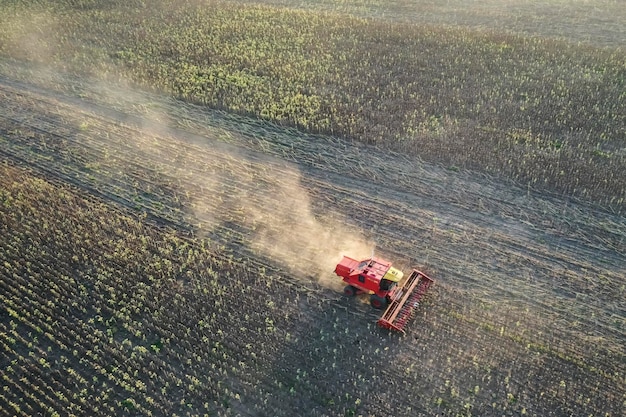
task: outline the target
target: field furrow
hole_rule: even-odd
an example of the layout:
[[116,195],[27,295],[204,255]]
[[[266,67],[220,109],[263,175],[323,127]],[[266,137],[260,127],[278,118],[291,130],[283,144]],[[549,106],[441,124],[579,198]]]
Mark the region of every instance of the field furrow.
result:
[[[7,238],[0,242],[0,295],[7,320],[0,327],[2,378],[12,389],[0,404],[18,416],[71,405],[75,413],[149,413],[163,415],[190,410],[228,415],[290,415],[306,406],[312,415],[431,415],[435,413],[517,414],[544,415],[554,409],[560,415],[598,412],[616,416],[623,410],[626,315],[626,220],[577,201],[567,201],[466,172],[449,170],[371,148],[204,109],[144,93],[132,94],[134,101],[114,94],[95,100],[0,78],[0,118],[1,200],[0,225]],[[390,337],[373,326],[377,313],[359,299],[344,299],[332,268],[340,255],[368,256],[372,249],[404,268],[423,267],[438,282],[417,312],[405,338]],[[80,376],[70,387],[68,371]],[[586,393],[572,401],[569,390]],[[21,396],[29,407],[16,409]]]

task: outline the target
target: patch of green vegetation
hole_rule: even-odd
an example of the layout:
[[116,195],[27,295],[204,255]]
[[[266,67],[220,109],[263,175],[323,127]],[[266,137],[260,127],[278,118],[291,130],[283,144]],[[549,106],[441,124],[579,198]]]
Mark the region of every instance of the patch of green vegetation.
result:
[[[622,210],[626,191],[625,154],[612,157],[596,149],[598,136],[604,150],[625,148],[623,132],[626,112],[623,89],[626,54],[622,49],[596,48],[586,45],[467,29],[418,25],[300,9],[213,1],[172,3],[161,0],[96,2],[67,0],[58,2],[41,1],[35,5],[11,1],[0,6],[0,55],[113,78],[122,77],[144,87],[159,90],[196,103],[258,117],[309,131],[331,134],[420,156],[423,160],[504,177],[537,188],[588,199]],[[383,6],[376,1],[358,6],[370,9]]]

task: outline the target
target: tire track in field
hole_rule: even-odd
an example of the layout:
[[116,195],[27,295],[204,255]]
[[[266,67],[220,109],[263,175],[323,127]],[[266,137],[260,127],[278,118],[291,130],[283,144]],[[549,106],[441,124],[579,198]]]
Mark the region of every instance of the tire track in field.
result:
[[[246,251],[246,237],[251,238],[258,253],[263,253],[263,240],[258,240],[259,232],[251,233],[258,223],[269,230],[270,237],[278,236],[273,221],[261,218],[263,214],[246,201],[249,193],[253,203],[265,208],[270,203],[274,210],[280,209],[280,205],[293,202],[283,214],[289,217],[291,209],[297,209],[314,233],[324,232],[308,212],[309,206],[297,200],[304,197],[299,182],[300,174],[291,166],[284,164],[272,164],[266,159],[257,164],[229,150],[207,148],[209,153],[185,141],[177,141],[173,147],[170,141],[154,141],[155,137],[146,138],[145,133],[136,128],[103,124],[102,120],[85,116],[82,123],[90,126],[88,134],[66,124],[74,139],[68,140],[62,135],[54,135],[61,144],[55,144],[55,151],[68,156],[57,162],[59,172],[69,167],[71,172],[64,174],[74,177],[74,182],[94,182],[99,185],[119,184],[121,189],[111,191],[116,200],[134,208],[140,208],[157,215],[166,209],[175,210],[174,215],[165,218],[171,222],[179,221],[179,226],[202,234],[207,233],[220,244],[227,245],[241,256],[251,255]],[[29,116],[30,112],[16,105],[13,112],[4,112],[5,121],[13,122],[14,128],[28,126],[47,137],[53,136],[50,119],[71,120],[73,110],[59,111],[53,116],[34,119]],[[24,160],[40,157],[36,164],[44,166],[55,162],[46,156],[52,144],[42,139],[40,145],[34,144],[32,137],[20,148],[17,141],[4,143],[7,147],[17,146],[14,151]],[[174,184],[168,191],[175,196],[165,195],[162,188],[152,181],[146,180],[145,176],[158,177],[162,183]],[[36,106],[42,102],[22,96],[23,104]],[[139,197],[137,191],[149,190],[156,192],[148,196],[141,195],[141,202],[136,201]],[[97,165],[97,170],[85,169],[90,164]],[[36,108],[31,111],[46,113],[44,108]],[[5,132],[18,131],[7,127],[5,122]],[[271,201],[280,193],[278,204]],[[266,194],[270,194],[270,200],[261,201]],[[210,223],[206,226],[194,227],[198,223]],[[311,252],[311,247],[304,246],[306,254]],[[253,218],[245,222],[246,214]],[[332,242],[332,236],[327,236],[327,242]],[[330,262],[324,270],[333,268]],[[344,244],[334,241],[338,248]],[[107,144],[103,150],[102,142]],[[294,197],[293,192],[301,194]]]
[[[376,191],[370,191],[370,193],[362,195],[361,201],[358,201],[354,198],[358,193],[349,190],[341,197],[335,201],[339,201],[345,212],[351,209],[365,207],[362,218],[368,217],[373,218],[364,224],[365,227],[375,225],[382,223],[390,223],[389,218],[394,219],[390,222],[394,222],[402,216],[406,216],[406,214],[401,214],[394,216],[394,213],[389,213],[397,206],[402,205],[403,199],[411,198],[419,203],[428,202],[427,198],[420,198],[416,196],[405,192],[395,193],[402,194],[395,199],[387,198],[390,203],[383,202],[378,205],[381,207],[377,216],[371,215],[376,211],[373,206],[374,200],[371,196],[380,193],[381,187],[371,183],[365,185],[371,189],[376,187]],[[31,127],[35,123],[39,126],[38,129],[44,132],[49,132],[55,129],[55,122],[49,118],[39,117],[35,120],[30,120]],[[485,222],[484,216],[477,216],[476,213],[462,213],[465,215],[460,218],[470,218],[475,226],[480,219],[486,229],[493,227],[493,222]],[[407,227],[392,235],[389,239],[390,247],[393,247],[393,242],[400,242],[407,239],[402,236],[410,235],[410,229]],[[149,163],[149,159],[141,159],[135,158],[135,161],[126,160],[125,163],[129,163],[137,170],[141,170],[145,171],[145,167]],[[107,139],[110,139],[109,130],[111,130],[110,123],[110,119],[96,121],[102,123],[100,132],[107,132]],[[324,190],[324,186],[318,181],[317,187],[323,190],[322,195],[331,195],[336,191],[336,187],[328,187]],[[324,183],[328,184],[333,182],[341,184],[349,181],[347,177],[337,178],[337,175],[329,181],[327,177]],[[92,137],[83,137],[86,135],[82,135],[81,140],[83,145],[88,144],[94,148],[98,147],[97,143],[90,139]],[[424,212],[413,212],[408,217],[414,221],[423,217]],[[352,180],[351,186],[355,189],[363,189],[364,183],[357,180]],[[246,164],[251,160],[256,159],[260,159],[257,154],[248,152],[245,157]],[[240,181],[235,181],[232,189],[240,188],[242,184],[247,185],[253,183],[253,180],[248,183]],[[205,158],[223,158],[223,156],[214,152],[210,154],[205,153]],[[283,177],[291,175],[284,170],[279,169],[274,175]],[[262,157],[258,165],[263,166],[268,165],[268,157]],[[133,146],[128,146],[124,152],[132,153],[138,149]],[[23,117],[18,121],[24,124],[29,124],[29,116]],[[122,187],[127,183],[138,179],[131,179],[129,180],[117,181]],[[43,104],[43,108],[39,109],[40,114],[46,111],[45,108],[47,104],[44,99]],[[539,256],[539,250],[534,253],[527,254],[531,258]],[[314,176],[316,170],[309,167],[308,172]],[[428,216],[433,218],[439,214],[431,211]],[[159,146],[162,142],[154,142],[151,146],[155,148]],[[393,190],[386,186],[385,193],[390,194]],[[172,180],[178,179],[175,172],[172,176]],[[68,129],[60,130],[64,134],[68,134]],[[199,142],[203,138],[194,138],[194,142]],[[67,118],[71,116],[68,114],[63,114],[62,117]],[[406,202],[402,210],[406,212],[407,209]],[[419,230],[423,232],[425,228],[423,224]],[[122,115],[118,115],[118,118],[113,120],[123,119]],[[123,146],[123,143],[119,142],[116,146]],[[93,121],[90,117],[89,124],[93,124]],[[524,246],[523,249],[528,251],[528,246]],[[171,150],[164,149],[163,154]],[[200,149],[193,149],[193,152],[198,152]],[[376,232],[378,236],[384,234],[380,232]],[[23,115],[29,113],[25,112],[19,112]],[[109,181],[115,180],[115,178],[109,178]],[[225,183],[225,177],[220,180]],[[387,221],[385,222],[383,217],[387,217]],[[468,233],[462,229],[463,234]],[[140,124],[136,120],[134,124]],[[103,154],[102,149],[99,154]],[[367,198],[367,202],[362,200]],[[330,188],[331,192],[327,192]],[[87,115],[82,116],[87,118]],[[404,252],[405,256],[408,253]],[[441,213],[443,209],[438,212]],[[501,240],[499,243],[503,243]]]
[[[386,217],[393,219],[387,223],[393,226],[397,225],[402,218],[401,216],[406,216],[407,207],[403,207],[404,214],[398,214],[395,220],[390,212],[394,208],[396,204],[387,204],[386,200],[381,200],[378,203],[381,208],[377,210],[374,205],[375,200],[372,199],[371,194],[361,193],[360,200],[354,199],[359,193],[350,190],[335,200],[341,203],[346,210],[350,209],[357,210],[364,207],[362,218],[372,217],[372,219],[364,224],[365,227],[378,224],[380,220]],[[392,246],[394,241],[402,241],[407,228],[403,229],[399,229],[398,233],[390,235],[389,242]],[[251,184],[253,181],[247,182],[238,180],[230,184],[233,188],[227,194],[233,193],[233,189],[241,186],[241,184]],[[46,126],[44,129],[39,129],[45,132],[51,129],[52,124],[48,120],[42,119],[42,123]],[[122,152],[131,155],[136,154],[137,148],[130,146]],[[135,165],[134,169],[141,170],[142,166],[140,166],[127,160],[124,165]],[[418,218],[424,214],[418,211],[417,213],[409,214],[409,218]],[[292,174],[284,171],[277,173],[282,177],[286,177]],[[149,159],[142,159],[143,167],[149,164]],[[479,285],[481,281],[470,280],[475,287]],[[127,179],[123,181],[116,181],[122,185],[129,182]],[[484,287],[490,287],[494,284],[487,282]],[[228,180],[222,177],[221,181],[223,185]],[[170,175],[174,178],[181,176],[174,173]],[[214,207],[211,211],[218,210],[220,207]],[[93,143],[86,139],[83,143]],[[331,195],[332,193],[325,192],[326,195]],[[22,124],[28,120],[21,120]],[[205,155],[205,159],[208,159],[209,155]],[[262,164],[268,164],[264,160]],[[221,158],[221,154],[216,156]],[[216,154],[211,156],[215,158]],[[155,146],[159,145],[155,142]],[[237,223],[236,219],[233,223]],[[104,128],[108,127],[105,124]],[[336,186],[333,191],[336,191]],[[480,260],[480,257],[475,258]]]
[[[141,115],[131,115],[102,105],[2,79],[1,95],[15,106],[3,108],[3,153],[55,176],[131,208],[143,210],[155,217],[184,230],[199,231],[193,225],[199,216],[193,214],[194,197],[209,193],[210,199],[201,198],[210,214],[223,210],[216,198],[237,194],[252,196],[254,205],[264,202],[258,192],[284,181],[302,186],[319,218],[339,217],[369,233],[385,252],[415,264],[426,262],[443,284],[478,295],[478,300],[496,305],[523,304],[548,315],[539,321],[528,321],[527,326],[539,325],[548,328],[552,319],[574,318],[581,323],[576,331],[604,336],[611,340],[623,339],[625,311],[623,293],[606,290],[606,286],[618,289],[623,280],[625,220],[571,203],[566,208],[551,199],[500,186],[491,180],[468,182],[467,177],[365,147],[348,147],[335,139],[300,135],[294,131],[281,132],[277,127],[258,122],[243,123],[234,134],[210,126],[206,136],[200,135],[203,123],[193,122],[193,106],[187,116],[176,119],[190,127],[194,134]],[[230,210],[211,227],[210,239],[228,247],[239,256],[258,256],[250,242],[255,224],[241,221],[247,210]],[[166,103],[158,114],[172,121],[182,111]],[[185,175],[179,161],[184,160],[196,167],[196,174]],[[151,148],[146,152],[131,141],[143,140]],[[200,179],[216,175],[219,180],[209,186]],[[217,140],[221,134],[233,142],[229,145]],[[95,170],[86,168],[86,164],[101,163]],[[458,309],[466,302],[459,299]],[[241,175],[223,175],[237,171]]]

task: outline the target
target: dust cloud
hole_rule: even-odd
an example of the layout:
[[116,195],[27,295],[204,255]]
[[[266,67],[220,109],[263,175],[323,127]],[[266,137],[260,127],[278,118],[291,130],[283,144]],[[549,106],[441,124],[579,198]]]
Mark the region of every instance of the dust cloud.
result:
[[184,197],[181,202],[199,236],[210,239],[219,246],[247,248],[254,256],[269,258],[288,271],[292,276],[315,281],[329,288],[338,289],[343,287],[342,282],[332,271],[343,255],[359,258],[370,256],[375,244],[367,240],[360,231],[347,225],[341,215],[331,212],[315,213],[309,192],[303,182],[302,175],[297,165],[262,153],[256,153],[207,138],[199,144],[196,136],[168,127],[174,125],[172,118],[164,108],[157,103],[146,101],[146,97],[140,93],[134,93],[129,84],[118,89],[103,81],[97,88],[99,97],[107,97],[106,101],[116,103],[115,109],[141,115],[141,124],[134,137],[125,139],[125,147],[132,146],[132,152],[116,150],[112,143],[109,158],[122,173],[125,169],[125,164],[129,159],[159,174],[161,185]]
[[373,244],[365,240],[358,230],[351,229],[335,218],[326,217],[322,219],[316,217],[312,210],[312,206],[309,195],[302,185],[299,172],[293,167],[276,172],[270,168],[264,173],[269,176],[260,182],[253,182],[256,186],[253,192],[246,192],[235,198],[236,206],[241,206],[241,218],[254,231],[252,235],[252,247],[257,251],[278,260],[289,268],[296,275],[315,277],[321,284],[332,287],[340,286],[341,282],[332,273],[336,264],[344,254],[359,258],[365,257],[372,252]]
[[35,7],[36,10],[23,10],[14,14],[0,15],[0,55],[7,55],[16,60],[36,65],[39,79],[46,81],[52,78],[51,74],[53,73],[52,64],[55,60],[55,56],[60,50],[59,22],[56,16],[48,11]]
[[257,254],[273,259],[290,271],[293,276],[316,280],[322,285],[338,289],[343,285],[333,273],[334,267],[344,254],[358,258],[367,256],[372,253],[373,243],[367,241],[359,231],[351,228],[336,217],[315,215],[309,194],[302,184],[301,174],[295,166],[278,165],[269,161],[250,161],[240,155],[221,154],[228,163],[222,162],[222,172],[213,172],[205,184],[205,192],[192,201],[193,215],[202,225],[201,229],[206,232],[227,229],[232,228],[232,234],[242,231],[249,247]]
[[[134,90],[121,73],[100,73],[93,68],[92,76],[103,81],[93,83],[85,93],[97,95],[100,102],[106,102],[113,109],[124,113],[141,115],[141,123],[134,136],[125,138],[122,146],[112,140],[108,142],[105,160],[90,161],[90,165],[106,167],[109,172],[117,172],[122,183],[137,174],[137,166],[158,174],[155,186],[183,195],[182,203],[191,223],[196,227],[200,235],[227,247],[247,247],[254,256],[268,257],[289,271],[293,276],[316,280],[323,285],[335,288],[341,287],[343,283],[333,273],[334,267],[344,254],[357,258],[370,256],[375,245],[366,239],[360,231],[347,225],[338,213],[314,213],[312,201],[296,165],[261,154],[251,154],[232,147],[227,147],[208,139],[203,143],[190,144],[188,138],[179,137],[181,131],[171,129],[175,124],[171,119],[175,116],[158,103],[146,100],[146,95]],[[57,34],[59,24],[51,12],[26,13],[20,21],[10,22],[16,29],[8,41],[16,55],[27,62],[36,63],[40,79],[47,64],[52,72],[54,57],[63,46]],[[91,126],[78,121],[82,134],[109,135],[99,126]]]
[[24,60],[45,63],[49,63],[58,43],[57,30],[58,23],[54,16],[50,13],[41,11],[39,12],[30,12],[24,15],[14,17],[13,21],[1,23],[12,30],[6,38],[7,47],[12,55]]

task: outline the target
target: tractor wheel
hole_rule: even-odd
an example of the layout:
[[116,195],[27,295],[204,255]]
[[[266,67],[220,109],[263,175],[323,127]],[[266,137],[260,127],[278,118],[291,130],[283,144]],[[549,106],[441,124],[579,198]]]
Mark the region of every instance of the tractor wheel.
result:
[[381,310],[387,307],[387,299],[383,297],[381,297],[375,294],[372,294],[370,298],[370,303],[373,308]]
[[344,288],[344,295],[348,297],[351,297],[356,295],[357,291],[358,290],[354,287],[350,285],[349,285]]

